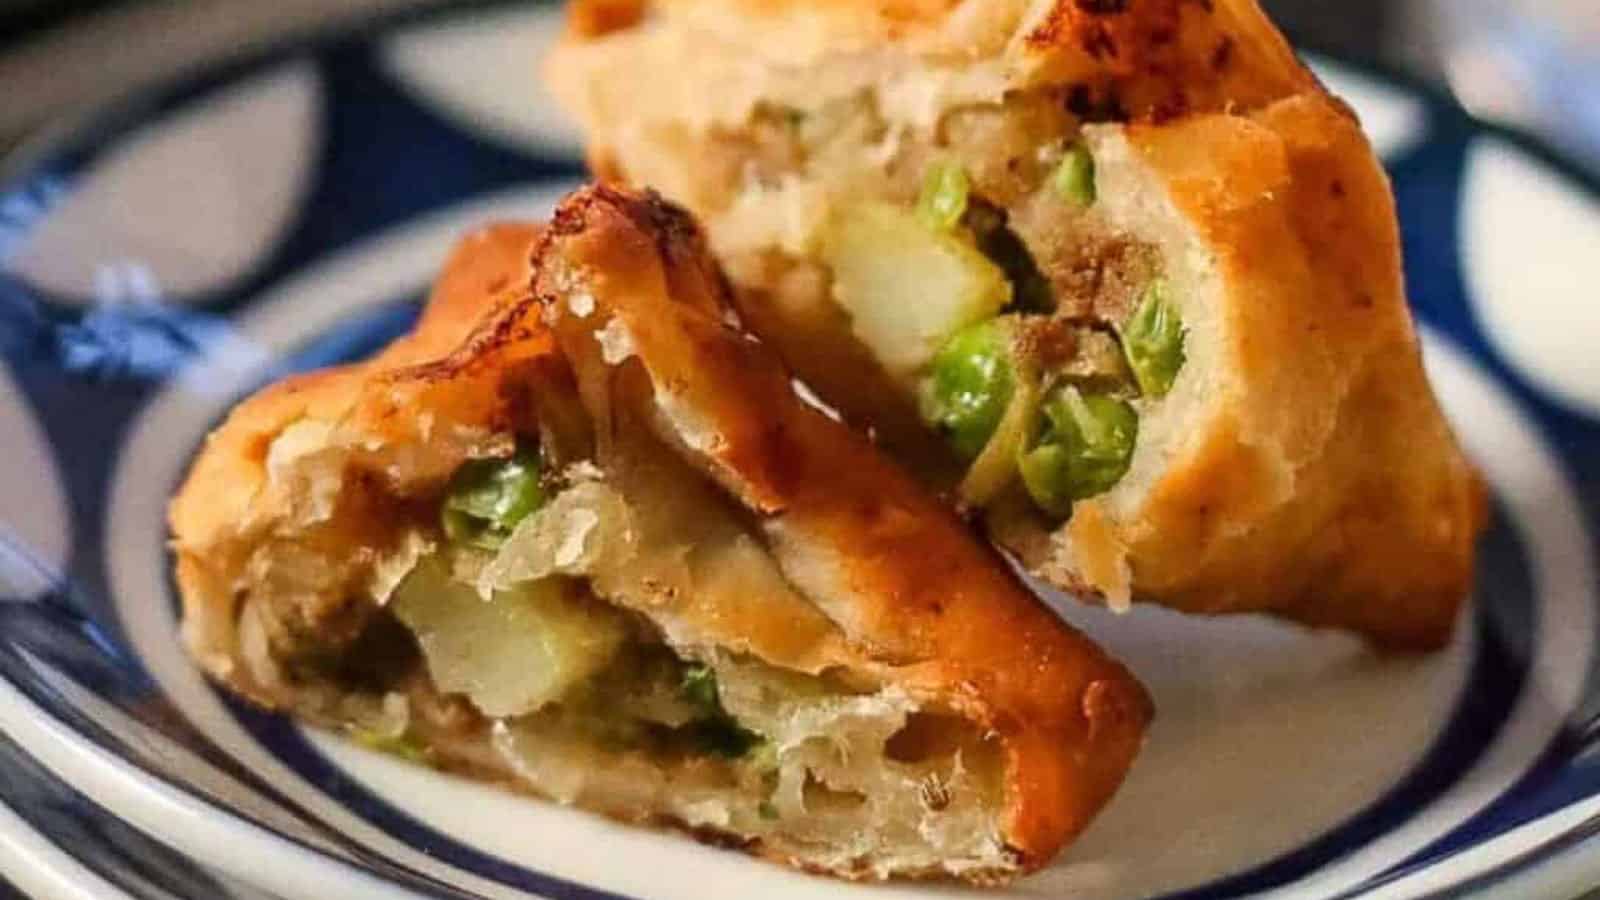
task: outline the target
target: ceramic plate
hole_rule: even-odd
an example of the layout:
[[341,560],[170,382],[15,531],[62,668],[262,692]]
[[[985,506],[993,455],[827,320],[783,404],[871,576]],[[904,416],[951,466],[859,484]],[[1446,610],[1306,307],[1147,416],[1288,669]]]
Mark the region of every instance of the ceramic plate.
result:
[[[441,776],[238,706],[208,684],[180,653],[162,510],[202,437],[234,401],[271,378],[368,354],[407,327],[451,240],[475,222],[541,215],[582,176],[574,134],[536,85],[536,57],[554,36],[558,12],[546,4],[460,3],[270,50],[123,103],[15,159],[0,189],[0,849],[0,871],[38,893],[91,897],[346,897],[436,895],[693,898],[914,897],[961,893],[954,887],[854,888]],[[1128,662],[1150,685],[1160,710],[1145,752],[1112,806],[1056,865],[1010,889],[1014,897],[1410,896],[1494,884],[1554,857],[1575,883],[1600,882],[1600,858],[1569,854],[1600,815],[1600,764],[1590,752],[1600,692],[1595,679],[1600,472],[1600,205],[1594,185],[1528,141],[1478,124],[1443,99],[1371,70],[1319,60],[1320,71],[1359,111],[1395,179],[1411,289],[1433,385],[1496,498],[1473,603],[1449,650],[1424,659],[1379,659],[1352,640],[1249,618],[1200,622],[1145,608],[1119,618],[1052,598],[1066,615]]]

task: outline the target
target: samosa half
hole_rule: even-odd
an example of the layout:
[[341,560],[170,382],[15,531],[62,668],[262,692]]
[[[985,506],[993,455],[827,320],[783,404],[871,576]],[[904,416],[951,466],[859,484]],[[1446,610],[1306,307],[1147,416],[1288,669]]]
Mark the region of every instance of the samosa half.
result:
[[1004,563],[867,442],[803,401],[766,348],[730,326],[723,283],[688,217],[653,198],[590,188],[565,201],[550,227],[499,225],[464,239],[415,332],[369,362],[288,379],[245,401],[210,438],[170,511],[188,647],[213,678],[244,696],[436,764],[626,819],[671,823],[794,865],[849,877],[947,876],[992,883],[1038,867],[1083,828],[1124,778],[1151,712],[1148,696],[1126,671],[1029,595]]
[[819,395],[980,521],[1039,577],[1119,606],[1137,597],[1200,613],[1271,612],[1313,625],[1353,628],[1387,648],[1426,649],[1443,644],[1470,584],[1482,493],[1428,389],[1404,295],[1395,212],[1387,181],[1353,115],[1304,68],[1253,0],[654,0],[574,0],[569,38],[548,61],[549,80],[588,129],[593,166],[609,180],[657,188],[698,215],[733,282],[741,316]]

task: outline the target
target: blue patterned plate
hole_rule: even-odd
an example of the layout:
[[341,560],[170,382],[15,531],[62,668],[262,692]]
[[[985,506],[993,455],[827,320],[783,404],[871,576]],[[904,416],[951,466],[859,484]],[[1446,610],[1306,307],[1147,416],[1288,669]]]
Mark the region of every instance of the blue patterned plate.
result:
[[[231,703],[189,666],[178,646],[162,508],[204,433],[233,402],[270,378],[367,354],[407,327],[452,237],[487,218],[539,216],[582,175],[573,134],[535,84],[535,57],[556,33],[553,6],[501,3],[455,4],[268,51],[125,103],[14,163],[0,187],[0,816],[0,871],[29,890],[68,897],[346,897],[440,895],[607,897],[907,897],[954,893],[950,887],[851,888],[414,768]],[[1122,618],[1061,603],[1064,612],[1132,664],[1152,688],[1161,711],[1146,751],[1115,803],[1053,868],[1012,888],[1014,896],[1417,896],[1462,886],[1600,882],[1600,857],[1570,852],[1600,821],[1600,764],[1590,752],[1595,718],[1600,462],[1600,204],[1594,184],[1523,139],[1477,124],[1443,99],[1371,72],[1323,62],[1325,77],[1358,108],[1395,177],[1411,286],[1434,386],[1497,499],[1472,609],[1450,650],[1426,659],[1379,659],[1345,636],[1306,633],[1263,620],[1194,621],[1146,608]]]

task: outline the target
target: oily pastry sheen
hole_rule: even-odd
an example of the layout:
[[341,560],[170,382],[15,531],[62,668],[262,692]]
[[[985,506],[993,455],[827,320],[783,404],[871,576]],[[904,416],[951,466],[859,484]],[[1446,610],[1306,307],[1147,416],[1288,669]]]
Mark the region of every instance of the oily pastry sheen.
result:
[[564,202],[549,228],[501,224],[467,236],[446,268],[417,330],[369,362],[287,379],[246,400],[209,439],[170,509],[186,643],[198,662],[228,689],[400,754],[625,819],[666,823],[797,866],[853,878],[945,876],[994,883],[1041,866],[1086,825],[1124,778],[1152,712],[1146,693],[1123,668],[1040,605],[993,552],[972,540],[957,518],[864,440],[803,401],[767,349],[729,325],[724,284],[688,217],[657,198],[588,188]]
[[926,0],[661,0],[657,3],[575,0],[567,40],[548,62],[547,78],[588,129],[592,164],[609,180],[656,187],[698,215],[733,284],[740,318],[827,402],[977,519],[1039,577],[1119,607],[1138,597],[1196,613],[1272,612],[1310,625],[1352,628],[1388,649],[1430,649],[1445,643],[1470,581],[1484,506],[1479,483],[1447,427],[1425,380],[1404,291],[1390,186],[1351,112],[1309,75],[1252,0]]

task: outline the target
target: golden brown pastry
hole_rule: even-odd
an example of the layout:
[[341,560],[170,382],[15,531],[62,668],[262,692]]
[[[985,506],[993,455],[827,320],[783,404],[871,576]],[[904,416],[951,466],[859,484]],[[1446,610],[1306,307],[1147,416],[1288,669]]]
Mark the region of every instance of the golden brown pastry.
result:
[[658,188],[699,215],[733,283],[740,316],[826,401],[977,518],[1038,576],[1119,607],[1136,597],[1199,613],[1268,611],[1311,625],[1353,628],[1385,648],[1426,649],[1444,644],[1470,583],[1484,500],[1425,382],[1404,293],[1390,186],[1352,115],[1302,67],[1252,0],[876,0],[666,0],[630,3],[575,0],[568,39],[549,61],[548,78],[589,131],[591,161],[606,178]]
[[417,330],[369,362],[289,379],[245,401],[211,437],[170,509],[187,645],[210,675],[256,702],[345,730],[376,746],[629,820],[664,822],[798,866],[852,878],[945,876],[990,884],[1039,867],[1085,826],[1124,778],[1151,712],[1148,696],[1126,671],[1030,596],[1003,562],[861,437],[804,403],[768,350],[728,324],[725,287],[690,219],[655,199],[590,188],[566,200],[548,229],[504,224],[467,236],[448,265]]

